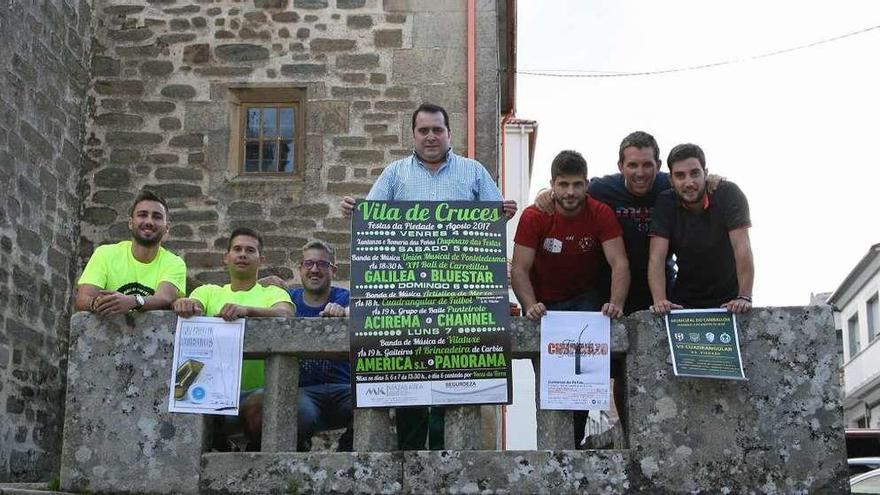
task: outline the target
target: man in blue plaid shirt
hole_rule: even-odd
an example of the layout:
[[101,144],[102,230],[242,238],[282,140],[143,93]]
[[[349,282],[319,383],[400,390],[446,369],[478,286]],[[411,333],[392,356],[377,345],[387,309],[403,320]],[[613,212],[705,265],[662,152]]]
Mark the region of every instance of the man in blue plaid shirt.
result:
[[[506,218],[512,218],[517,208],[516,201],[503,199],[497,185],[483,165],[477,161],[454,154],[450,146],[449,118],[446,109],[426,102],[417,108],[412,117],[414,152],[409,157],[393,162],[386,167],[367,195],[366,200],[387,201],[478,201],[501,202]],[[344,213],[350,215],[356,201],[353,197],[345,196],[341,204]]]
[[[476,201],[501,202],[504,214],[509,219],[513,217],[517,209],[516,201],[503,199],[497,185],[484,166],[477,161],[457,155],[451,150],[449,120],[446,110],[439,106],[425,102],[415,110],[412,116],[414,151],[409,157],[393,162],[386,167],[367,195],[366,200],[383,201]],[[396,409],[398,445],[401,450],[424,450],[426,437],[430,450],[442,450],[444,446],[444,408],[430,408],[422,407]],[[356,202],[353,197],[345,196],[340,205],[346,215],[350,215]]]

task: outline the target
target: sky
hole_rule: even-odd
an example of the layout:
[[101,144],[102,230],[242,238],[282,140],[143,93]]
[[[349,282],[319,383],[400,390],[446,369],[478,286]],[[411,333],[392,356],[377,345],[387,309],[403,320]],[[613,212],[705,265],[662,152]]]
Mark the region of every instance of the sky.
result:
[[[872,152],[880,126],[880,29],[804,49],[758,59],[751,57],[808,44],[880,25],[880,1],[766,1],[738,0],[734,2],[604,0],[518,0],[516,117],[539,122],[531,195],[549,183],[549,163],[560,149],[576,149],[586,156],[590,176],[617,173],[618,144],[633,130],[646,130],[658,139],[662,160],[676,143],[693,142],[705,149],[708,170],[738,184],[749,199],[752,223],[751,238],[756,267],[755,306],[808,305],[811,292],[832,292],[873,244],[880,242],[880,220],[875,213],[880,207],[880,155]],[[716,63],[729,60],[745,61],[707,69],[636,77],[590,78],[538,77],[522,71],[560,71],[643,72]]]

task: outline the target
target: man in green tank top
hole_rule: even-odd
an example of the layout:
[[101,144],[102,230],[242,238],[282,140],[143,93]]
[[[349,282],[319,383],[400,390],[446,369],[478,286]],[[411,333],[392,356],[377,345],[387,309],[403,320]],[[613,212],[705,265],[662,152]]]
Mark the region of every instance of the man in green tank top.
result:
[[[262,239],[253,229],[239,228],[232,232],[224,259],[230,278],[230,283],[221,287],[217,285],[203,285],[192,291],[189,297],[176,300],[172,307],[180,317],[211,316],[231,320],[246,317],[294,317],[295,307],[286,290],[271,285],[265,286],[257,283],[257,273],[265,258],[261,255],[263,247]],[[255,402],[246,400],[254,392],[264,386],[264,361],[260,359],[248,359],[243,362],[241,388],[244,399],[240,411],[243,429],[251,441],[258,442],[261,429],[262,416]]]
[[149,191],[142,191],[132,204],[128,226],[133,238],[118,243],[99,246],[89,260],[78,282],[75,301],[75,310],[92,312],[104,316],[120,314],[135,310],[139,311],[167,309],[176,298],[185,294],[186,286],[186,269],[184,260],[160,246],[170,227],[168,208],[164,199]]

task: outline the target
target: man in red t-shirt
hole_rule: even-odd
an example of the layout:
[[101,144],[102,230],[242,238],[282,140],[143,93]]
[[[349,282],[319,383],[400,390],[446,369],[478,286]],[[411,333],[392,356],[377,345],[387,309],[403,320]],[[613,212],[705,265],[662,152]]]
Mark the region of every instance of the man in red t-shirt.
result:
[[[550,215],[531,205],[523,211],[516,232],[511,273],[512,287],[528,319],[539,320],[548,310],[569,311],[600,311],[608,317],[622,317],[630,280],[629,265],[621,228],[613,211],[606,205],[587,196],[587,163],[578,152],[566,150],[559,153],[551,164],[551,194],[555,211]],[[596,289],[598,267],[601,259],[599,249],[604,253],[611,270],[610,302],[599,301]],[[576,411],[573,418],[575,444],[580,448],[580,441],[584,435],[587,416],[586,412]],[[622,405],[622,387],[616,386],[619,380],[615,379],[613,389],[615,405]],[[612,375],[618,378],[622,368],[612,362]]]
[[[511,272],[512,286],[527,318],[538,321],[548,310],[600,311],[610,317],[621,317],[630,281],[629,265],[620,226],[611,208],[587,196],[587,164],[581,154],[568,150],[559,153],[551,164],[551,189],[556,211],[552,214],[545,213],[533,205],[523,211],[516,233]],[[612,274],[610,301],[598,301],[595,289],[597,270],[601,259],[600,248],[610,265]]]

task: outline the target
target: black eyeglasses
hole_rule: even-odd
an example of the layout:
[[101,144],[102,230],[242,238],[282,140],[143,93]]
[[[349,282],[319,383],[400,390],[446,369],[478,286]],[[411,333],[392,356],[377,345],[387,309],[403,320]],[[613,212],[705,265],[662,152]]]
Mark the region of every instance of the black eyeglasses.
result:
[[300,262],[300,266],[308,270],[310,270],[316,266],[321,270],[327,270],[331,268],[336,268],[336,265],[328,261],[322,260],[314,261],[316,260],[304,260]]

